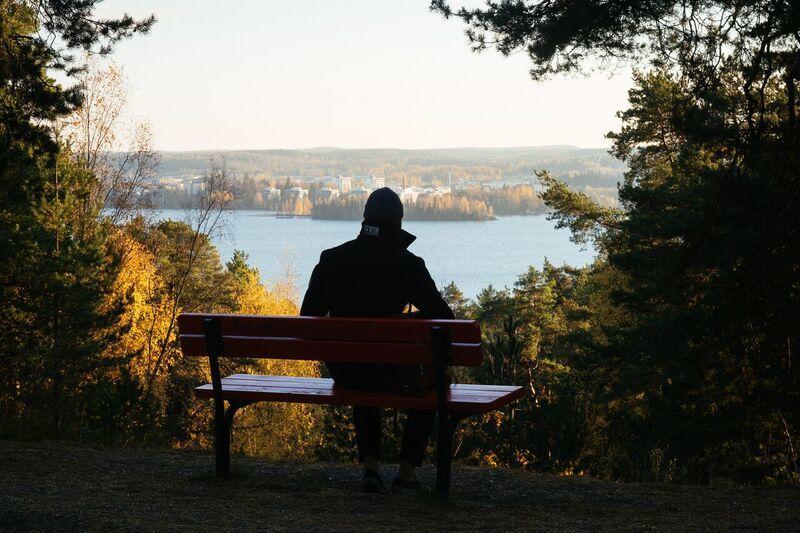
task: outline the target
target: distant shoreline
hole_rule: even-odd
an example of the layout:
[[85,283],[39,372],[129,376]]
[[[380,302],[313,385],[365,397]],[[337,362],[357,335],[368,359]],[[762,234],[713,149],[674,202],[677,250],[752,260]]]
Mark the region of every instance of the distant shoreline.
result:
[[[403,221],[415,221],[438,222],[481,222],[494,221],[499,218],[493,215],[492,216],[484,218],[423,218],[412,216],[408,216],[404,217]],[[362,220],[362,217],[318,217],[320,216],[309,215],[304,217],[316,220],[331,220],[358,221]],[[528,216],[522,214],[519,216]]]
[[[363,217],[322,217],[310,215],[300,215],[284,213],[269,210],[246,208],[234,207],[227,210],[233,212],[243,212],[258,213],[265,217],[283,219],[307,219],[321,221],[361,221]],[[530,217],[547,215],[550,210],[542,210],[544,211],[520,213],[510,213],[494,215],[489,218],[481,219],[466,218],[462,219],[428,218],[409,217],[409,216],[404,217],[403,221],[420,222],[485,222],[496,221],[503,218],[516,217]],[[166,207],[149,208],[145,211],[152,212],[176,211],[183,212],[187,212],[192,211],[192,208]]]
[[[283,219],[291,219],[295,218],[325,221],[358,221],[363,220],[361,216],[324,217],[311,214],[301,214],[283,213],[270,210],[256,209],[240,207],[232,207],[227,211],[260,213],[267,217]],[[405,221],[424,222],[489,222],[498,220],[500,218],[515,216],[539,216],[548,214],[548,210],[543,210],[532,212],[508,213],[500,214],[478,219],[474,218],[450,218],[420,217],[412,215],[403,217]],[[175,207],[159,207],[150,209],[147,211],[181,211],[185,212],[192,211],[192,208],[187,207],[183,208]]]

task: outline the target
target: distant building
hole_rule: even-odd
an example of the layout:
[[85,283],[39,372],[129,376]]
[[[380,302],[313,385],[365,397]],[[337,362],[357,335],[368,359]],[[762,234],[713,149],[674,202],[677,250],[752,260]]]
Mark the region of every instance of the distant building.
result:
[[186,191],[186,185],[185,180],[178,178],[174,178],[168,177],[166,178],[161,178],[154,181],[153,184],[158,188],[169,191]]
[[439,186],[435,187],[410,187],[402,190],[400,195],[401,201],[405,202],[415,203],[421,200],[425,200],[439,197],[451,194],[452,192],[451,188],[446,186]]
[[302,199],[308,197],[308,189],[297,186],[289,188],[287,196],[290,198]]
[[327,187],[320,189],[317,193],[317,197],[321,200],[325,201],[332,200],[338,197],[340,194],[339,190],[332,188]]
[[185,183],[184,189],[190,196],[194,196],[200,194],[205,188],[205,180],[201,177],[196,177],[188,180],[188,183]]
[[402,203],[409,205],[416,203],[418,199],[419,192],[412,187],[401,189],[398,194]]
[[466,190],[472,186],[470,182],[466,182],[463,180],[459,180],[456,184],[452,185],[453,190],[459,191],[463,191]]
[[386,185],[385,178],[383,177],[371,176],[370,179],[370,184],[372,189],[374,190],[385,187]]
[[261,190],[263,199],[266,200],[277,199],[278,201],[281,197],[281,190],[277,188],[273,187],[267,187]]
[[371,189],[361,186],[355,188],[350,191],[351,194],[361,194],[368,195],[371,193]]
[[350,192],[352,188],[352,177],[338,176],[337,179],[339,192],[342,194],[346,194]]

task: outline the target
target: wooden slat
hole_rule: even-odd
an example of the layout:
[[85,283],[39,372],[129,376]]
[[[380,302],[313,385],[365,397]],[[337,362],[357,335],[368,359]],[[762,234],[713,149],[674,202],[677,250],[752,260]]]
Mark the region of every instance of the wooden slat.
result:
[[[233,377],[222,379],[223,397],[228,400],[251,401],[260,401],[369,406],[398,408],[436,409],[436,397],[433,390],[422,397],[401,395],[388,392],[384,393],[360,391],[336,387],[332,380],[321,378],[293,378],[281,376],[272,376],[267,379],[251,379],[268,377],[264,376]],[[481,385],[456,384],[451,386],[448,396],[448,408],[454,411],[469,412],[486,412],[494,410],[524,396],[524,388],[514,386],[492,386],[491,390]],[[195,389],[197,397],[212,398],[212,388],[209,383]]]
[[[330,361],[388,363],[409,363],[432,364],[432,351],[429,343],[423,344],[379,342],[361,342],[330,340],[309,340],[301,338],[232,336],[223,334],[224,356],[233,357],[264,358]],[[451,343],[451,364],[455,366],[478,366],[482,361],[482,351],[480,343]],[[207,356],[205,337],[200,334],[186,334],[181,329],[180,342],[184,356]]]
[[465,343],[481,343],[480,328],[475,321],[463,320],[428,320],[385,318],[303,317],[182,313],[177,320],[181,334],[203,335],[203,321],[206,317],[219,319],[222,336],[301,338],[311,340],[429,344],[431,326],[438,325],[446,328],[452,342]]
[[[304,383],[294,382],[256,382],[249,380],[238,380],[227,378],[224,383],[224,386],[244,390],[267,390],[293,392],[301,393],[305,392],[314,393],[331,389],[331,384],[326,381],[308,382]],[[455,386],[451,387],[451,391],[459,397],[480,400],[484,399],[493,400],[498,396],[508,392],[508,387],[498,388],[491,390],[480,388],[480,386],[463,385],[460,387]]]
[[[327,381],[321,381],[320,378],[296,376],[263,375],[249,374],[234,374],[224,378],[226,382],[233,382],[240,381],[244,384],[259,384],[263,383],[267,385],[273,384],[277,384],[289,386],[294,386],[298,384],[304,384],[325,386],[329,386]],[[451,385],[451,389],[455,390],[462,389],[472,391],[498,391],[503,392],[508,390],[508,386],[502,385],[476,384],[464,384],[459,383]]]

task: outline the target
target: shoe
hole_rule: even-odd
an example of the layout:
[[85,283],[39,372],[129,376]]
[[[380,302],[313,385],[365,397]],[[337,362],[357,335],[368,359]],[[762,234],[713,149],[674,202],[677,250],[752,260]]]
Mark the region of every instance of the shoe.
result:
[[396,476],[392,483],[392,493],[398,494],[407,492],[412,491],[418,491],[424,489],[425,487],[420,481],[416,479],[412,482],[405,480],[398,476]]
[[387,490],[379,473],[371,469],[365,469],[363,479],[363,489],[365,493],[382,494],[386,494]]

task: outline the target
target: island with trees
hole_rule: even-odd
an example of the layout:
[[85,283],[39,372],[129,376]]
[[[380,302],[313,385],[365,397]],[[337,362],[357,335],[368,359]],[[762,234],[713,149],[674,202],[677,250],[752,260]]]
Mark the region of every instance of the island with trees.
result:
[[[480,221],[493,220],[495,216],[526,215],[536,215],[545,213],[547,208],[533,184],[484,184],[458,187],[393,187],[399,194],[404,204],[406,220],[450,221]],[[342,191],[332,186],[329,180],[305,182],[290,179],[276,180],[247,178],[239,180],[230,179],[231,209],[263,210],[281,215],[294,216],[308,216],[319,219],[357,220],[361,218],[365,201],[372,189],[362,185],[351,191]],[[191,204],[194,198],[205,186],[201,177],[186,184],[180,182],[179,186],[162,186],[151,191],[156,204],[163,208],[182,209]]]

